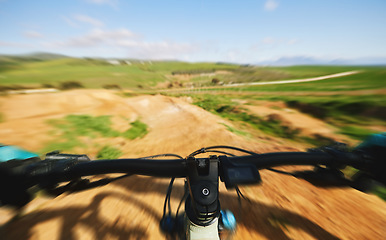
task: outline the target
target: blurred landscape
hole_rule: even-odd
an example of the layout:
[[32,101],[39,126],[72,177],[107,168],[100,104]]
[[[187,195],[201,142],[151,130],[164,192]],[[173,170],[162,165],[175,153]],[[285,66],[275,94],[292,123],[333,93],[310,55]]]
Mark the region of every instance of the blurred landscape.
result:
[[[197,62],[141,60],[117,58],[83,58],[47,53],[36,53],[25,55],[0,55],[0,137],[3,143],[16,145],[43,155],[49,151],[60,150],[64,152],[86,154],[95,159],[144,156],[163,153],[174,153],[186,156],[195,150],[212,145],[229,145],[257,152],[298,151],[339,141],[353,147],[371,133],[386,132],[386,65],[317,65],[271,66],[237,64],[222,62]],[[240,213],[235,239],[382,239],[386,234],[386,221],[385,188],[377,188],[373,194],[365,194],[353,189],[318,188],[302,180],[262,170],[263,186],[241,187],[242,192],[253,202],[244,201],[240,210],[236,194],[221,187],[221,207],[230,209],[236,214]],[[58,197],[53,200],[42,196],[35,199],[20,218],[7,224],[2,230],[6,239],[164,239],[158,228],[168,180],[133,176],[93,190]],[[183,193],[183,181],[179,181],[173,192],[172,205],[176,207]],[[2,224],[9,220],[10,212],[3,210]],[[346,176],[350,177],[356,169],[344,169]],[[303,167],[283,167],[282,170],[297,170]]]

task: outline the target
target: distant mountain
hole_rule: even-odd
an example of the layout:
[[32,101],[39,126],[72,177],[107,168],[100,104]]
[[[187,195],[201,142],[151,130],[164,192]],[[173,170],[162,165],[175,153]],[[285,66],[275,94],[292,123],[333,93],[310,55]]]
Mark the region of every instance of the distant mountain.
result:
[[22,63],[28,62],[32,62],[45,61],[59,59],[65,58],[69,58],[70,57],[64,55],[58,54],[39,52],[35,53],[34,53],[19,55],[1,55],[0,53],[0,71],[3,71],[13,69],[20,67]]
[[68,58],[70,57],[65,55],[52,53],[42,52],[35,52],[33,53],[18,55],[1,55],[7,57],[20,59],[31,60],[37,60],[41,61],[59,59],[64,58]]
[[377,57],[369,58],[369,57],[367,58],[348,59],[336,59],[332,61],[330,61],[331,64],[338,65],[386,65],[386,57]]
[[316,58],[312,57],[302,56],[294,56],[292,57],[283,57],[276,60],[268,61],[262,61],[257,63],[257,65],[283,66],[306,65],[386,65],[386,57],[361,58],[353,59],[347,59],[341,58],[329,60]]
[[316,65],[321,64],[321,61],[317,59],[311,57],[301,56],[296,56],[292,57],[282,57],[276,60],[270,61],[266,61],[258,63],[264,65],[282,66],[301,65]]

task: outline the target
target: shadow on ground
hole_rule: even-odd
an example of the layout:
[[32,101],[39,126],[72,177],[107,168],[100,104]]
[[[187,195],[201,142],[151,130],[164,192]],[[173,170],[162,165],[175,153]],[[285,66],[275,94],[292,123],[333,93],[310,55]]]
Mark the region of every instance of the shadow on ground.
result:
[[[158,181],[151,178],[147,178],[132,176],[112,183],[110,183],[127,190],[127,194],[124,194],[112,191],[102,191],[94,197],[89,206],[71,206],[52,210],[48,209],[36,210],[22,217],[7,224],[5,228],[5,239],[30,239],[33,233],[34,226],[50,220],[59,219],[61,223],[58,235],[58,239],[63,240],[76,240],[75,225],[81,225],[91,231],[96,239],[100,240],[109,237],[116,239],[146,239],[150,237],[151,233],[147,231],[145,227],[139,225],[135,226],[127,225],[119,223],[119,219],[112,223],[106,223],[100,215],[101,201],[107,197],[120,199],[146,212],[158,224],[161,218],[161,214],[155,209],[164,207],[162,203],[147,202],[146,200],[139,200],[129,195],[142,194],[154,194],[165,195],[168,183],[164,181]],[[235,213],[239,226],[242,225],[249,231],[257,232],[269,239],[292,239],[286,234],[288,226],[299,229],[316,239],[339,239],[308,219],[296,213],[271,205],[256,201],[243,201],[240,209],[238,197],[230,192],[220,192],[220,200],[223,208],[229,209]],[[172,200],[178,202],[183,193],[183,186],[180,184],[176,184],[173,189]],[[139,180],[142,184],[137,184]]]

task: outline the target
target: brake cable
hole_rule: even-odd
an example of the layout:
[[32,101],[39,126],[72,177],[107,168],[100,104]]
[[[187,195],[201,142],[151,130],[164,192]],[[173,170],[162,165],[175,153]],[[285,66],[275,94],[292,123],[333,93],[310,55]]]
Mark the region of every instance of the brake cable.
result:
[[184,194],[180,201],[180,202],[176,211],[176,215],[175,213],[176,219],[178,216],[179,210],[181,207],[185,199],[187,198],[188,194],[188,190],[186,188],[186,184],[184,188],[185,188]]
[[199,154],[208,152],[207,150],[223,148],[228,149],[235,150],[241,152],[247,153],[251,155],[257,155],[257,153],[240,148],[229,146],[221,145],[217,145],[219,146],[213,146],[205,148],[202,148],[195,151],[188,156],[194,156]]
[[167,215],[171,215],[171,211],[170,198],[171,193],[173,184],[175,179],[176,178],[172,177],[168,187],[167,192],[165,199],[163,213],[163,218],[166,214],[166,207],[168,204],[168,208],[169,214]]
[[139,158],[142,159],[140,158],[145,159],[150,159],[154,158],[167,157],[175,157],[181,159],[185,159],[181,156],[176,154],[172,154],[168,153],[170,154],[161,154],[144,157]]
[[272,168],[266,168],[266,170],[281,174],[288,175],[295,177],[296,177],[296,175],[290,172],[286,172],[286,171],[279,170]]

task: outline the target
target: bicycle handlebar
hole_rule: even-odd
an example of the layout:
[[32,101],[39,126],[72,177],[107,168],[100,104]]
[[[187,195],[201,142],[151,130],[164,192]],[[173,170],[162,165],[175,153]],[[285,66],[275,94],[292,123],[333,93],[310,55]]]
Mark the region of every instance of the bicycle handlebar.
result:
[[[85,176],[113,173],[127,173],[157,177],[173,177],[182,178],[187,176],[188,172],[188,166],[185,159],[179,159],[157,160],[141,158],[135,159],[126,159],[100,160],[76,163],[72,166],[67,166],[62,169],[56,169],[55,166],[32,171],[28,173],[32,182],[38,182],[47,178],[59,182],[70,181]],[[358,156],[352,153],[347,153],[343,155],[339,158],[328,153],[324,152],[282,152],[280,153],[271,153],[232,157],[228,157],[229,161],[236,164],[252,164],[258,169],[263,169],[276,166],[291,165],[307,165],[311,166],[322,165],[348,165],[355,166],[364,165],[365,161]],[[197,162],[198,160],[207,158],[197,158]],[[220,165],[221,168],[221,160]]]
[[[3,203],[20,206],[26,204],[30,199],[26,189],[36,185],[48,191],[61,194],[62,190],[67,191],[76,191],[76,189],[87,189],[105,184],[119,178],[110,178],[105,181],[89,182],[89,180],[81,177],[104,174],[120,173],[143,175],[157,177],[180,178],[186,178],[189,186],[191,199],[196,205],[186,207],[190,209],[195,209],[200,212],[207,214],[203,209],[211,209],[211,213],[218,213],[218,205],[215,200],[218,196],[218,180],[223,181],[228,189],[247,184],[259,184],[261,180],[258,170],[263,169],[275,170],[270,167],[289,165],[299,165],[318,166],[314,169],[320,169],[320,166],[325,166],[325,171],[319,171],[317,175],[323,172],[334,174],[347,165],[361,170],[372,178],[386,184],[384,176],[385,167],[385,161],[360,151],[349,152],[343,145],[312,149],[307,152],[286,152],[258,154],[241,149],[225,146],[216,146],[197,150],[185,158],[172,154],[158,155],[151,157],[179,157],[179,159],[154,160],[149,157],[144,158],[126,159],[100,160],[92,161],[85,155],[59,154],[59,152],[54,152],[47,154],[45,160],[38,161],[21,168],[15,168],[10,171],[9,177],[3,180],[11,181],[13,185],[18,186],[16,190],[11,186],[3,185],[4,189],[0,191],[0,198]],[[213,202],[207,202],[200,198],[202,183],[213,195]],[[236,156],[232,154],[220,151],[214,151],[215,148],[226,148],[250,154],[245,156]],[[198,154],[212,152],[229,155],[213,156],[202,158],[194,158]],[[290,174],[290,175],[308,180],[301,174]],[[58,183],[70,182],[64,187],[58,187]],[[7,195],[9,191],[16,191],[17,194]],[[194,215],[194,212],[190,211],[190,215]],[[22,201],[17,200],[22,197]],[[330,171],[334,169],[338,171]]]

